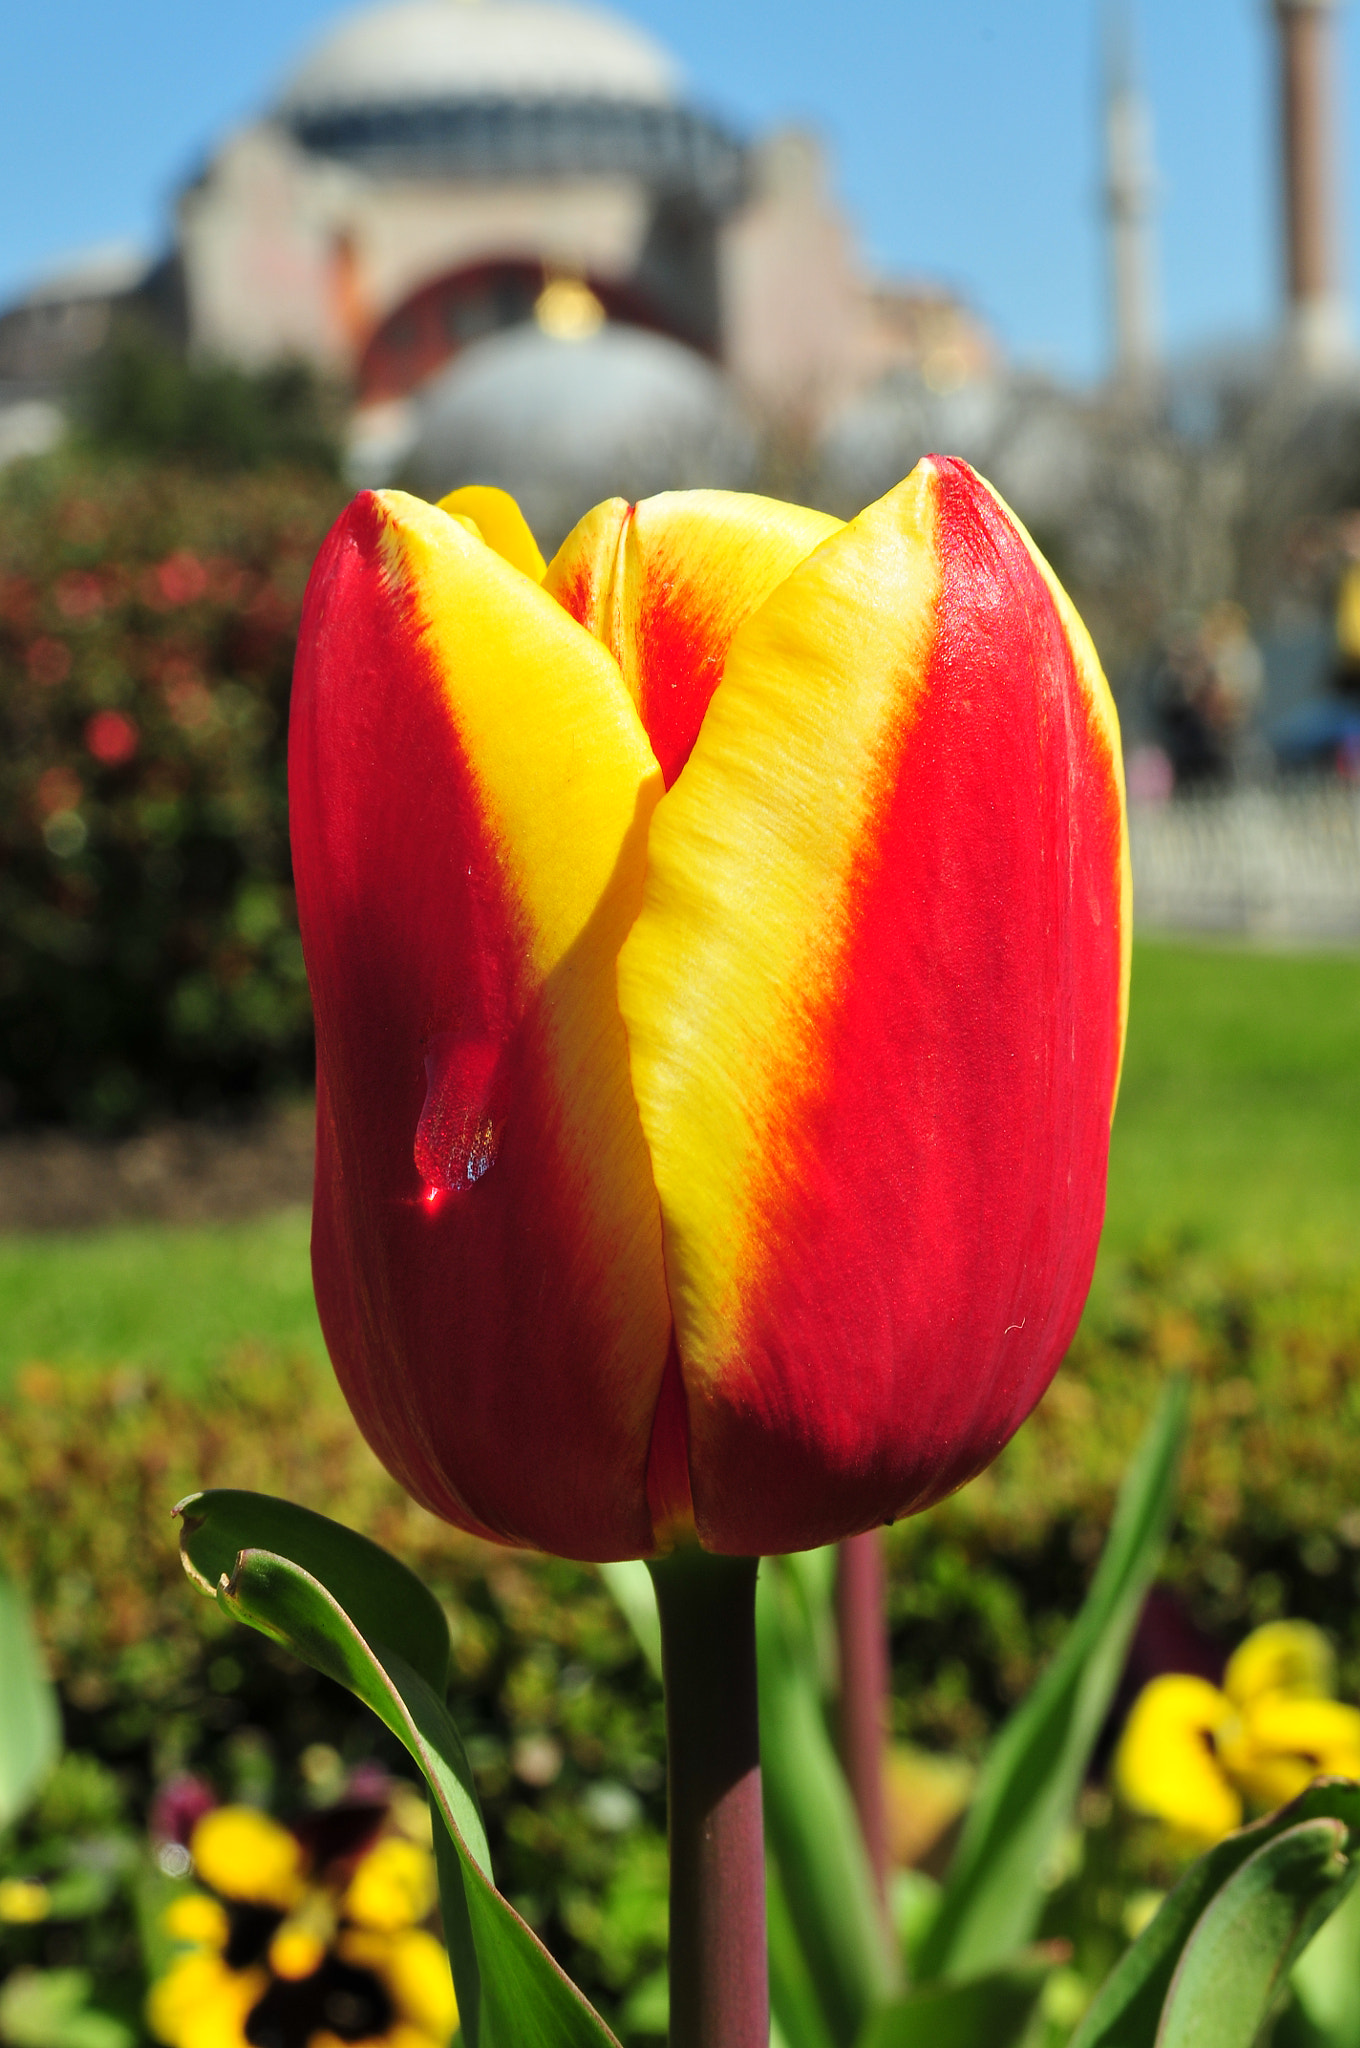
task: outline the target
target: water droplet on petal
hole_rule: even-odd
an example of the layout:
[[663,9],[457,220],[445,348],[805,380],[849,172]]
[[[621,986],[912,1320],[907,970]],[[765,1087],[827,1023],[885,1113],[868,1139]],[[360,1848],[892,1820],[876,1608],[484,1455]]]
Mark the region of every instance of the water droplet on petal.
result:
[[494,1097],[499,1047],[489,1039],[449,1033],[430,1039],[425,1057],[426,1096],[415,1133],[414,1162],[426,1188],[426,1200],[433,1205],[439,1191],[454,1193],[472,1188],[495,1165],[504,1121]]

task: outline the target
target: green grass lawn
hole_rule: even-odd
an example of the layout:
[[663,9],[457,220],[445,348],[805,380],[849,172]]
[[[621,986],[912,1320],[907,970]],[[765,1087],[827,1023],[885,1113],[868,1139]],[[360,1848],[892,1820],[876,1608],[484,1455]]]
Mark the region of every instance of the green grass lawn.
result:
[[[1120,1260],[1151,1236],[1189,1233],[1208,1250],[1307,1266],[1353,1264],[1360,1255],[1360,954],[1307,955],[1150,941],[1137,947],[1128,1052],[1112,1148],[1108,1219],[1097,1289]],[[0,1238],[0,1384],[26,1360],[65,1365],[131,1363],[190,1378],[242,1343],[257,1341],[325,1359],[309,1286],[306,1213],[296,1210],[216,1229],[177,1230],[148,1226],[82,1235]]]
[[1304,1263],[1353,1264],[1360,1256],[1360,954],[1305,954],[1151,941],[1136,947],[1128,1049],[1112,1144],[1103,1264],[1122,1258],[1150,1235],[1190,1233],[1209,1249]]
[[185,1229],[143,1225],[79,1234],[0,1237],[0,1386],[26,1361],[73,1365],[135,1364],[186,1381],[243,1344],[257,1342],[326,1359],[311,1292],[308,1212],[297,1207],[244,1223]]

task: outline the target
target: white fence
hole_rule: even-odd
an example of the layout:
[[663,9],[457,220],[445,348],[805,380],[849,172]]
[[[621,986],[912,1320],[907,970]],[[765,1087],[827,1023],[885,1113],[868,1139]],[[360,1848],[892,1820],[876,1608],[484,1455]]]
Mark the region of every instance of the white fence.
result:
[[1134,806],[1130,818],[1135,924],[1146,928],[1177,928],[1246,933],[1300,940],[1360,940],[1360,791],[1340,783],[1296,788],[1250,788],[1183,798],[1157,806]]

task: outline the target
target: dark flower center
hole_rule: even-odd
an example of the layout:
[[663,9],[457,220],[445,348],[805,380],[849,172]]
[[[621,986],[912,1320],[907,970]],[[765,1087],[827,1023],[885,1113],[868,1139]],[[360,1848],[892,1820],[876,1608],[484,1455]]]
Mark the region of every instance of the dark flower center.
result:
[[298,1981],[276,1979],[250,2013],[243,2030],[252,2048],[303,2048],[312,2034],[325,2029],[344,2041],[366,2040],[385,2035],[395,2015],[387,1991],[375,1975],[329,1956],[312,1976]]
[[223,1959],[231,1970],[241,1971],[247,1969],[263,1960],[275,1932],[285,1916],[276,1909],[228,1901],[229,1932]]

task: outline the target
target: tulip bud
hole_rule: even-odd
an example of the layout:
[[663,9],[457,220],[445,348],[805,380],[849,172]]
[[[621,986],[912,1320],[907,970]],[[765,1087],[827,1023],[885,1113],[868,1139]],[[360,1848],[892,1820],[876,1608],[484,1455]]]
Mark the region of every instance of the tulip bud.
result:
[[518,526],[489,503],[432,507],[398,493],[365,494],[341,517],[312,574],[299,647],[289,765],[295,868],[318,1040],[318,1155],[313,1260],[322,1325],[346,1395],[377,1454],[427,1508],[481,1535],[594,1559],[643,1554],[689,1537],[734,1555],[801,1549],[927,1506],[986,1466],[1042,1394],[1081,1314],[1098,1240],[1127,998],[1130,890],[1117,722],[1089,636],[1026,534],[966,465],[934,457],[849,525],[773,501],[704,492],[600,506],[568,539],[542,581]]

